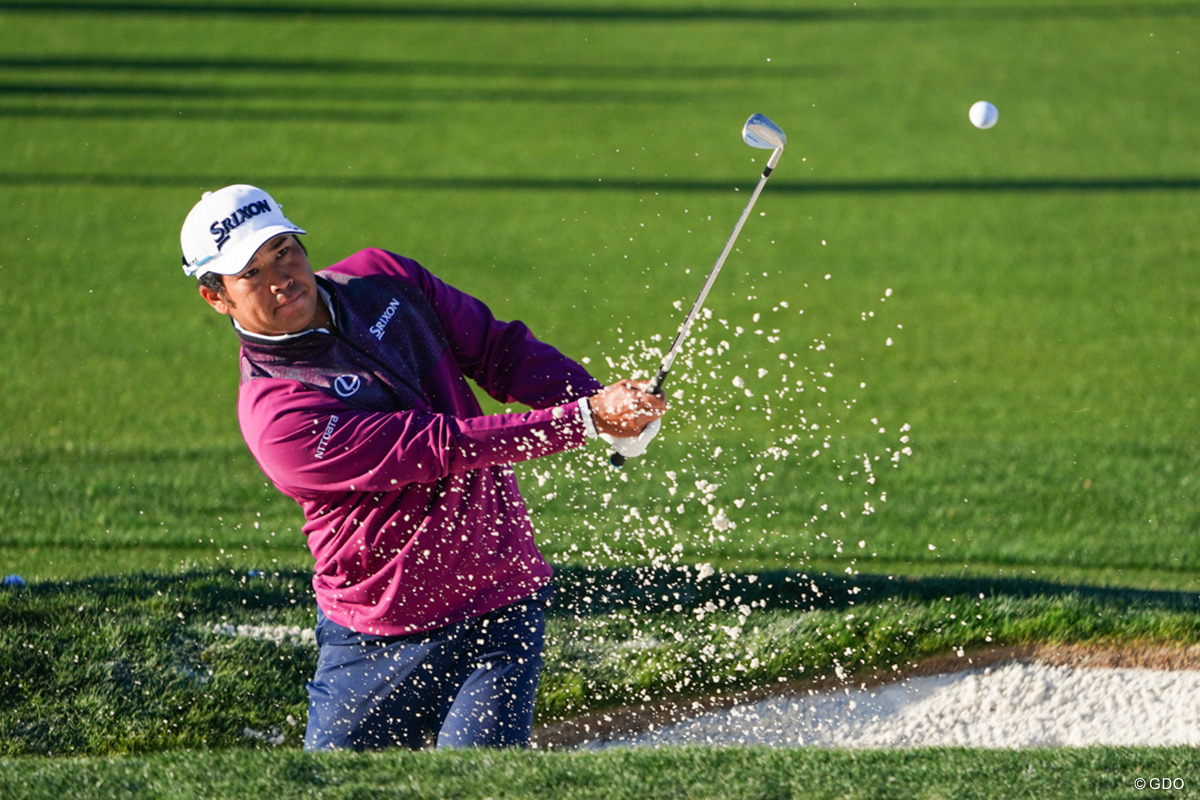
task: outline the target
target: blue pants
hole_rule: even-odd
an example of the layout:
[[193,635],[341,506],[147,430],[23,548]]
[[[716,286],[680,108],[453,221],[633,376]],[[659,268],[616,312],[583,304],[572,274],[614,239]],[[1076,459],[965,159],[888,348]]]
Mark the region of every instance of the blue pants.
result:
[[487,614],[435,630],[406,636],[382,637],[358,633],[318,615],[317,635],[319,655],[314,679],[308,684],[309,714],[305,740],[305,750],[347,749],[364,750],[396,746],[419,750],[432,741],[439,747],[496,747],[527,746],[531,736],[535,695],[541,671],[545,615],[553,591],[548,586],[528,599]]

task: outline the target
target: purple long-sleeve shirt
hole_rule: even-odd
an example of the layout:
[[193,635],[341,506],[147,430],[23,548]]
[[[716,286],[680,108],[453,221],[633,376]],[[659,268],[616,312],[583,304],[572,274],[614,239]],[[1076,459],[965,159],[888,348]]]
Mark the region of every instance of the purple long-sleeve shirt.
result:
[[[414,261],[382,250],[364,250],[318,273],[318,282],[334,314],[335,326],[288,337],[258,337],[242,331],[239,419],[243,435],[258,463],[276,487],[299,502],[307,519],[303,529],[315,561],[314,585],[319,606],[332,621],[361,632],[398,636],[443,626],[517,602],[548,583],[553,572],[535,545],[532,528],[510,464],[582,445],[586,439],[577,401],[602,387],[583,367],[535,338],[523,323],[497,321],[483,303],[445,284]],[[524,413],[484,415],[469,386],[468,377],[501,402],[519,402],[534,409]]]

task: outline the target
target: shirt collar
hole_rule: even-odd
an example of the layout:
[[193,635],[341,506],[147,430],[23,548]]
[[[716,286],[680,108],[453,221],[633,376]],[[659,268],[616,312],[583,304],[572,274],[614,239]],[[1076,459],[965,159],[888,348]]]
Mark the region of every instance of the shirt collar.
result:
[[[235,329],[241,336],[266,343],[283,343],[296,340],[314,333],[332,334],[331,330],[326,327],[313,328],[295,333],[276,335],[267,335],[248,331],[231,317]],[[318,283],[317,288],[321,299],[329,310],[334,329],[338,326],[337,313],[330,293]]]

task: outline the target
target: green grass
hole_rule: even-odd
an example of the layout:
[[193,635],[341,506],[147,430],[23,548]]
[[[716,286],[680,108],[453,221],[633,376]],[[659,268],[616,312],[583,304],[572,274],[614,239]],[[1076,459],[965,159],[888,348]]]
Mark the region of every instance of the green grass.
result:
[[[1006,751],[926,750],[896,753],[741,748],[716,750],[692,748],[672,750],[617,750],[592,754],[509,752],[346,754],[261,753],[244,755],[183,752],[172,755],[124,759],[67,759],[37,762],[20,770],[20,783],[12,771],[0,769],[0,789],[30,798],[136,797],[141,798],[221,798],[267,796],[286,785],[293,796],[337,799],[384,796],[416,800],[447,798],[511,800],[518,798],[608,798],[612,800],[740,798],[759,800],[858,798],[1071,798],[1084,797],[1136,798],[1163,794],[1138,788],[1137,781],[1181,779],[1185,789],[1169,793],[1171,797],[1196,797],[1192,777],[1200,766],[1200,756],[1194,748],[1135,749],[1113,748]],[[13,765],[12,759],[0,759],[0,767]]]
[[[732,133],[747,109],[765,109],[792,133],[792,144],[708,304],[714,316],[672,378],[674,410],[661,441],[609,503],[597,502],[615,480],[590,462],[574,480],[528,489],[552,556],[594,551],[635,507],[672,525],[640,523],[602,556],[630,564],[682,543],[690,560],[782,567],[833,562],[837,544],[864,541],[885,570],[1029,571],[1161,587],[1195,586],[1192,560],[1198,293],[1189,271],[1197,253],[1196,158],[1184,125],[1198,82],[1184,48],[1192,6],[983,10],[830,12],[810,19],[783,6],[688,20],[686,4],[638,13],[636,4],[604,14],[477,12],[454,22],[461,55],[443,47],[441,14],[278,16],[96,11],[54,16],[3,10],[10,61],[0,131],[20,155],[5,173],[8,235],[0,242],[0,282],[7,367],[1,452],[9,466],[0,525],[0,561],[29,578],[79,577],[114,570],[219,564],[303,566],[296,510],[275,498],[242,448],[233,416],[235,340],[174,269],[178,221],[202,189],[240,178],[266,184],[305,225],[318,264],[376,243],[409,253],[610,377],[655,366],[649,346],[663,347],[735,218],[758,166]],[[735,536],[711,543],[708,509],[663,493],[667,470],[678,487],[722,483],[712,502],[738,524]],[[859,455],[893,456],[906,424],[913,454],[867,483],[848,474]],[[962,108],[980,92],[999,103],[1003,122],[986,134],[968,127]],[[524,47],[498,63],[488,43],[517,35]],[[1114,78],[1072,100],[1095,70]]]
[[[548,644],[536,718],[540,725],[629,704],[724,694],[782,682],[823,684],[842,674],[850,682],[907,671],[932,655],[1036,644],[1187,647],[1200,643],[1200,601],[1194,593],[1099,589],[1031,581],[867,576],[844,578],[789,572],[733,573],[685,567],[631,569],[563,569],[556,579],[557,599],[547,627]],[[0,756],[100,756],[182,750],[301,746],[307,703],[304,685],[315,666],[316,648],[301,635],[316,623],[308,575],[299,570],[252,575],[234,572],[196,572],[170,577],[136,574],[75,582],[43,583],[0,593]],[[235,626],[271,626],[280,635],[266,639],[230,633]]]
[[[608,648],[683,631],[704,643],[737,620],[634,606],[640,581],[620,572],[623,603],[589,615],[557,617],[542,714],[578,710],[579,686],[596,704],[732,674],[734,685],[826,668],[837,649],[801,646],[837,629],[863,670],[986,639],[1192,643],[1197,574],[1200,310],[1200,154],[1193,142],[1200,115],[1200,8],[1190,0],[842,2],[651,0],[414,3],[401,0],[38,4],[0,1],[0,188],[0,377],[0,574],[23,574],[29,593],[0,593],[5,642],[0,690],[6,718],[2,752],[161,753],[141,760],[6,759],[0,777],[46,795],[141,795],[275,795],[285,777],[302,793],[355,797],[399,775],[438,774],[406,796],[536,796],[543,780],[581,796],[604,784],[615,798],[653,781],[662,796],[804,796],[1126,796],[1137,770],[1195,771],[1187,751],[886,754],[669,752],[562,756],[535,754],[309,759],[292,752],[243,752],[242,727],[267,730],[300,713],[307,655],[222,640],[202,625],[221,615],[311,624],[302,577],[309,566],[296,507],[269,487],[241,442],[235,417],[236,339],[178,270],[178,225],[203,190],[242,180],[267,187],[304,228],[315,263],[329,263],[365,245],[402,251],[589,364],[602,380],[652,370],[739,213],[763,160],[736,140],[741,120],[762,110],[789,132],[789,147],[707,303],[710,313],[667,384],[673,410],[650,454],[616,474],[597,448],[523,466],[520,475],[545,550],[567,576],[712,564],[738,575],[805,575],[869,593],[871,628],[842,631],[847,608],[758,607],[738,645],[781,654],[763,675],[669,650],[630,670]],[[259,597],[239,578],[253,568],[287,578],[299,594]],[[969,127],[965,111],[978,98],[997,104],[1001,122],[987,133]],[[939,631],[946,595],[980,624]],[[211,666],[210,699],[196,694],[180,665]],[[888,635],[900,618],[925,621],[913,640]]]

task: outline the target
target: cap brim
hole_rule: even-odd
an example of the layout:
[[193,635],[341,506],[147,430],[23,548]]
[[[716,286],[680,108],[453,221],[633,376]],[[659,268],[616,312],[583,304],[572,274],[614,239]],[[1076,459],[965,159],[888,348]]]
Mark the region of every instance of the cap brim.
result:
[[239,241],[236,245],[209,262],[197,265],[196,278],[206,273],[212,273],[230,276],[240,274],[245,269],[259,249],[266,243],[277,236],[285,234],[294,234],[305,235],[306,231],[292,225],[276,224],[257,231],[251,236]]

